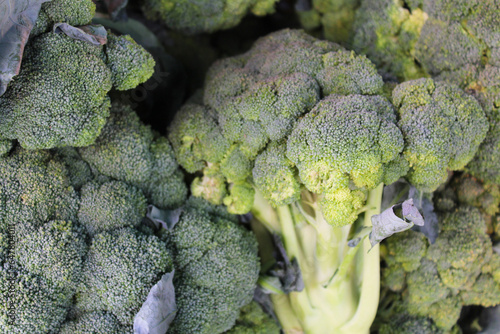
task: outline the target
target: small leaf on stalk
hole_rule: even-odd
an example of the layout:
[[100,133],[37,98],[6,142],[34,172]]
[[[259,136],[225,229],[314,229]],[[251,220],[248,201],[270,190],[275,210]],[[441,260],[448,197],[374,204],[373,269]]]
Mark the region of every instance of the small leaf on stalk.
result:
[[[423,218],[415,207],[411,198],[399,205],[395,205],[383,211],[381,214],[372,216],[372,222],[373,228],[370,234],[370,242],[372,247],[393,234],[407,230],[414,226],[414,220],[420,224],[423,220]],[[401,213],[401,215],[397,216],[396,211]],[[410,216],[405,216],[404,213],[410,214]]]
[[163,275],[159,282],[152,287],[148,295],[146,300],[137,314],[134,319],[134,334],[163,334],[167,332],[170,324],[175,317],[177,310],[175,298],[175,291],[173,281],[174,271]]
[[19,74],[24,48],[27,42],[32,29],[38,17],[42,3],[50,0],[5,0],[0,2],[0,97],[4,94],[9,83],[15,75]]

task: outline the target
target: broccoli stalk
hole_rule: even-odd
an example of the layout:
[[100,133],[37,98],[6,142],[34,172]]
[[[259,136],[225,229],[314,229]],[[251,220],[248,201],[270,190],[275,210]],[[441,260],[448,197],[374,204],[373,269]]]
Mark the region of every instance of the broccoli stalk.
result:
[[276,314],[285,332],[326,333],[368,333],[377,310],[379,298],[379,245],[372,247],[366,238],[355,247],[348,247],[350,236],[361,226],[371,226],[371,217],[380,213],[383,183],[368,193],[363,217],[354,224],[341,227],[335,227],[327,223],[315,195],[307,191],[303,191],[299,202],[274,208],[257,192],[252,212],[259,221],[270,231],[281,235],[288,257],[296,259],[300,267],[305,287],[301,292],[294,291],[288,294],[278,293],[271,295]]

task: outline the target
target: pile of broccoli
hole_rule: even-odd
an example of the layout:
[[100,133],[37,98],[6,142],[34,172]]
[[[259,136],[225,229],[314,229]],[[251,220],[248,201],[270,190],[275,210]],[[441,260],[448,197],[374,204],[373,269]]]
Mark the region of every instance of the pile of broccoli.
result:
[[489,307],[500,304],[500,254],[492,249],[492,242],[487,232],[487,220],[497,213],[500,200],[498,189],[485,188],[474,178],[463,176],[455,179],[437,194],[435,201],[439,214],[439,234],[434,243],[430,244],[423,234],[410,230],[393,236],[384,242],[384,254],[383,259],[386,265],[382,270],[382,284],[385,291],[380,305],[386,305],[378,311],[381,324],[380,333],[405,333],[405,326],[411,326],[412,330],[429,333],[446,333],[458,331],[457,321],[463,306],[470,305],[480,305]]
[[[488,131],[489,123],[479,103],[457,86],[427,79],[409,81],[394,87],[390,101],[384,95],[383,80],[369,60],[335,44],[318,40],[298,30],[283,30],[262,38],[245,54],[216,62],[208,71],[202,98],[193,99],[178,112],[169,129],[169,137],[180,165],[191,173],[199,173],[190,186],[192,194],[206,199],[215,204],[225,204],[230,212],[242,214],[250,211],[271,232],[281,236],[287,255],[298,262],[304,285],[304,290],[272,295],[276,313],[285,331],[356,333],[367,331],[377,310],[379,283],[374,277],[379,275],[377,246],[371,249],[367,240],[349,254],[348,241],[360,227],[371,225],[371,216],[380,213],[383,184],[391,184],[403,176],[422,192],[432,192],[447,179],[449,171],[462,170],[473,157]],[[356,267],[350,263],[357,250]]]
[[[138,2],[79,0],[21,0],[0,5],[0,22],[0,333],[271,334],[463,333],[472,331],[488,333],[500,325],[479,318],[479,314],[493,314],[500,303],[500,8],[499,0],[143,0]],[[189,50],[210,50],[209,57],[185,71],[165,52],[164,45],[182,58],[185,43]],[[159,96],[166,87],[165,99],[179,92],[177,107]],[[147,119],[163,119],[157,124],[146,124]],[[163,80],[173,71],[177,79]]]
[[[255,237],[236,222],[236,217],[199,199],[185,200],[187,192],[170,146],[164,137],[155,136],[150,128],[141,123],[129,108],[117,106],[112,108],[110,120],[94,147],[79,151],[74,148],[32,151],[16,146],[0,159],[0,207],[1,259],[2,263],[0,329],[6,333],[131,333],[135,317],[153,285],[157,283],[162,275],[175,269],[177,316],[168,333],[210,333],[226,331],[233,326],[241,308],[251,301],[260,268]],[[158,230],[144,222],[150,204],[165,208],[183,207],[176,226],[167,232]],[[122,163],[134,167],[119,174],[106,175],[106,167]],[[155,182],[159,188],[150,192],[150,182]],[[93,159],[86,159],[91,149]],[[101,138],[113,138],[104,143]]]

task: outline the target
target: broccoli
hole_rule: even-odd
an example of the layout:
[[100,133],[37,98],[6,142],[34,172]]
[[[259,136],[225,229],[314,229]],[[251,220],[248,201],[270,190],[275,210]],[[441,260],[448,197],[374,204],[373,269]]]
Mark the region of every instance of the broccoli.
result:
[[146,0],[143,5],[144,14],[150,19],[163,21],[167,26],[176,30],[180,30],[188,34],[211,33],[219,30],[232,28],[237,25],[246,14],[250,12],[255,15],[259,16],[263,16],[274,12],[274,5],[277,0],[239,0],[235,1],[225,0],[203,0],[199,1],[187,0],[172,0],[168,1],[152,0]]
[[62,334],[97,334],[95,333],[118,334],[132,332],[132,328],[128,328],[121,325],[113,314],[102,311],[85,313],[77,319],[72,321],[66,322],[61,328],[59,333]]
[[438,82],[434,82],[430,79],[417,79],[400,84],[393,90],[393,101],[398,110],[400,118],[398,124],[405,138],[406,145],[403,154],[411,167],[407,176],[409,181],[418,188],[431,193],[448,178],[448,170],[461,170],[471,161],[485,137],[488,130],[488,122],[483,110],[477,101],[472,97],[466,94],[456,86]]
[[83,160],[100,173],[114,179],[126,182],[141,189],[150,202],[158,207],[172,209],[181,205],[186,198],[187,192],[182,173],[179,169],[172,149],[166,138],[154,134],[150,127],[142,124],[138,117],[129,106],[115,103],[112,108],[111,115],[106,125],[94,144],[86,147],[79,148],[79,152]]
[[84,185],[80,193],[81,194],[80,207],[78,213],[79,222],[87,229],[88,234],[93,235],[105,231],[127,226],[135,226],[139,225],[147,210],[147,201],[140,189],[119,181],[111,181],[101,184],[94,182],[90,182]]
[[230,330],[225,333],[227,334],[279,334],[280,330],[278,326],[270,316],[266,314],[255,301],[240,309],[240,315],[236,321],[236,325]]
[[[486,225],[479,209],[457,203],[446,212],[441,212],[439,224],[439,234],[434,244],[430,244],[418,232],[406,231],[387,239],[384,243],[387,250],[384,260],[387,265],[383,270],[383,288],[401,294],[402,299],[394,309],[380,311],[379,320],[386,319],[383,328],[393,328],[391,317],[398,319],[406,317],[417,318],[430,325],[430,321],[443,332],[451,331],[458,320],[463,305],[480,305],[488,307],[500,303],[500,277],[495,274],[500,266],[500,255],[492,251],[491,241],[486,232]],[[387,301],[394,300],[394,294],[385,294]],[[391,274],[403,267],[401,276]]]
[[90,23],[95,13],[96,7],[92,0],[49,0],[51,1],[44,2],[41,7],[38,18],[31,32],[31,36],[36,36],[49,31],[55,23],[67,23],[74,26],[81,26]]
[[[335,44],[317,40],[298,30],[281,30],[258,40],[247,53],[218,61],[209,69],[204,89],[203,106],[190,101],[177,113],[169,129],[169,138],[180,165],[191,173],[198,173],[191,186],[193,195],[203,197],[215,204],[224,203],[231,212],[241,214],[251,211],[259,222],[283,238],[287,255],[299,264],[305,287],[303,291],[271,295],[277,315],[285,331],[353,333],[367,331],[375,315],[378,295],[379,263],[377,246],[367,254],[368,239],[349,252],[347,242],[361,226],[371,226],[371,216],[379,213],[383,184],[389,184],[406,175],[422,191],[432,191],[446,179],[432,179],[427,170],[447,174],[448,170],[463,169],[475,153],[488,128],[486,117],[478,102],[453,85],[416,80],[402,84],[393,90],[395,107],[383,95],[383,81],[366,57],[357,55]],[[419,260],[418,253],[406,266],[414,268]],[[355,252],[357,266],[351,267]],[[360,285],[351,285],[355,276]],[[421,243],[415,248],[425,249],[425,244]],[[443,120],[435,126],[433,120]]]
[[173,255],[177,275],[174,279],[174,285],[176,289],[176,299],[178,310],[173,323],[167,333],[221,333],[231,328],[238,317],[240,308],[250,303],[257,282],[260,266],[257,254],[257,243],[252,233],[237,225],[235,216],[229,215],[224,208],[212,206],[200,198],[190,198],[184,207],[178,222],[173,229],[164,233],[167,244]]
[[78,289],[76,300],[76,307],[87,312],[105,310],[113,313],[121,324],[125,325],[133,323],[133,318],[146,298],[150,288],[160,279],[161,274],[172,270],[172,260],[164,242],[160,241],[158,237],[144,234],[134,229],[124,227],[98,234],[93,237],[84,265],[82,276],[82,282]]
[[[152,76],[155,63],[151,55],[138,45],[128,36],[115,36],[109,32],[109,43],[105,47],[72,38],[56,30],[32,36],[25,49],[19,73],[10,84],[4,95],[0,96],[0,140],[18,140],[22,147],[30,149],[47,149],[65,146],[81,147],[92,144],[100,133],[109,115],[110,103],[108,93],[113,87],[118,90],[132,89]],[[65,0],[47,2],[43,4],[42,14],[50,17],[46,23],[52,28],[52,23],[67,22],[75,24],[85,24],[90,22],[95,6],[90,0],[74,2]],[[78,10],[89,12],[86,16]]]

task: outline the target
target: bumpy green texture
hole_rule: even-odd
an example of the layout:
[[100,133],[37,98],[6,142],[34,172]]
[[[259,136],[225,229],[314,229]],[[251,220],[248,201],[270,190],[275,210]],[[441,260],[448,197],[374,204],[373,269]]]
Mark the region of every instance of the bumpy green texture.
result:
[[92,0],[52,0],[43,3],[37,20],[31,32],[31,36],[36,36],[42,33],[49,31],[55,23],[67,23],[74,26],[79,26],[89,24],[94,16],[96,7]]
[[100,133],[109,115],[110,103],[107,93],[114,87],[120,90],[133,88],[148,79],[153,74],[154,62],[149,54],[127,36],[117,37],[110,34],[110,45],[106,48],[70,38],[63,33],[48,32],[32,39],[25,50],[20,73],[10,85],[6,92],[0,99],[0,139],[17,139],[24,148],[33,149],[46,149],[65,146],[81,147],[92,144]]
[[135,187],[119,181],[110,181],[103,184],[99,184],[95,182],[88,182],[81,190],[81,194],[80,207],[78,213],[79,222],[87,229],[87,233],[93,235],[105,231],[127,226],[133,227],[139,225],[142,219],[146,215],[147,205],[147,201],[141,190]]
[[450,183],[446,188],[438,190],[435,202],[436,208],[441,211],[448,211],[453,209],[460,205],[474,206],[479,209],[483,218],[486,223],[488,235],[495,232],[496,217],[500,210],[500,186],[494,184],[484,183],[468,174],[464,174],[459,177],[454,177]]
[[[22,268],[11,268],[9,271],[2,266],[0,270],[0,298],[2,301],[0,308],[0,330],[4,333],[22,334],[25,333],[56,333],[61,323],[66,319],[66,314],[71,304],[71,296],[73,295],[63,288],[39,275],[32,274]],[[14,289],[15,293],[9,293]]]
[[[390,103],[381,96],[351,95],[344,97],[333,95],[322,100],[305,116],[299,120],[287,142],[287,156],[297,167],[300,179],[307,189],[316,194],[321,194],[325,197],[320,202],[324,216],[333,225],[340,226],[352,223],[357,217],[357,210],[363,206],[365,197],[362,191],[373,189],[382,182],[389,184],[397,180],[386,180],[384,173],[385,166],[398,158],[404,144],[402,135],[396,124],[396,116]],[[401,162],[399,175],[405,175],[407,168],[407,163]],[[265,170],[267,166],[259,168]]]
[[106,94],[112,88],[110,72],[101,58],[101,48],[81,41],[74,40],[64,34],[48,33],[34,39],[26,50],[23,59],[21,72],[11,84],[6,92],[0,99],[0,136],[10,139],[17,139],[23,147],[30,149],[49,148],[60,146],[84,146],[93,142],[104,125],[109,113],[110,102]]
[[257,254],[257,243],[254,235],[237,224],[236,217],[229,215],[223,207],[215,207],[198,198],[191,198],[184,208],[179,221],[171,231],[166,232],[165,238],[174,258],[174,266],[176,270],[174,281],[177,305],[178,309],[176,317],[167,333],[187,333],[221,333],[231,328],[238,317],[239,309],[251,302],[258,277],[260,266]]
[[255,302],[253,302],[240,309],[240,315],[236,321],[236,325],[230,330],[225,333],[227,334],[280,334],[280,328],[272,318],[264,312],[260,306]]
[[449,170],[461,170],[471,161],[486,135],[489,125],[483,110],[477,101],[456,86],[439,82],[435,82],[431,79],[417,79],[400,84],[393,90],[393,101],[398,110],[399,118],[398,125],[402,132],[406,143],[403,154],[410,165],[410,170],[407,176],[408,180],[419,189],[429,192],[433,191],[446,180]]
[[182,31],[189,34],[208,33],[231,28],[237,25],[246,14],[251,13],[258,16],[263,16],[274,12],[274,6],[277,0],[165,0],[146,0],[143,4],[143,10],[146,16],[150,19],[155,19],[163,21],[170,28]]
[[161,274],[171,270],[172,260],[165,244],[153,235],[147,235],[130,228],[124,228],[98,234],[93,238],[84,266],[82,277],[82,283],[78,290],[77,301],[77,308],[87,311],[94,311],[105,310],[115,315],[120,323],[124,325],[133,323],[133,319],[147,296],[152,286],[161,279]]
[[[203,171],[203,176],[196,178],[192,186],[193,194],[203,197],[216,204],[225,203],[233,213],[245,213],[250,210],[254,194],[252,184],[275,206],[289,204],[298,199],[302,183],[312,192],[322,194],[337,181],[324,179],[332,177],[332,173],[351,173],[361,181],[362,175],[355,176],[353,163],[341,170],[325,171],[315,182],[306,180],[308,171],[335,159],[332,155],[346,152],[324,152],[322,157],[316,154],[307,161],[298,162],[311,153],[313,148],[287,149],[291,142],[303,140],[299,134],[291,135],[298,119],[311,110],[319,113],[328,108],[328,102],[320,103],[321,98],[331,94],[347,95],[359,93],[357,97],[338,99],[353,112],[352,119],[356,119],[355,112],[367,108],[367,115],[381,116],[373,121],[371,133],[359,137],[364,146],[350,153],[352,157],[371,146],[378,147],[371,157],[366,157],[366,163],[379,174],[371,182],[359,181],[357,187],[374,187],[383,180],[382,165],[396,159],[402,148],[402,138],[394,124],[395,120],[393,110],[388,102],[380,97],[367,97],[381,92],[383,83],[372,64],[364,57],[359,57],[335,44],[317,40],[298,30],[281,30],[258,40],[250,51],[240,56],[220,60],[211,67],[208,74],[204,91],[204,106],[187,104],[177,114],[169,129],[169,137],[179,162],[188,172]],[[351,196],[348,176],[338,175],[345,182],[341,185],[344,192],[338,195],[348,202],[350,212],[332,223],[345,225],[353,221],[354,213],[363,203],[365,195],[359,192]],[[363,128],[350,123],[352,135]],[[327,129],[325,124],[325,130],[318,131],[314,136],[326,135]],[[383,126],[387,133],[378,131],[377,126]],[[325,186],[313,186],[314,182],[318,183],[325,182]],[[345,125],[339,121],[335,124],[339,129]],[[405,172],[403,167],[398,176]],[[338,165],[343,163],[340,156]]]
[[75,220],[78,207],[78,199],[77,194],[70,184],[68,173],[63,163],[48,151],[29,151],[16,147],[8,156],[0,158],[0,229],[5,230],[10,223],[23,223],[28,222],[32,225],[39,226],[50,220]]
[[21,224],[16,225],[16,236],[18,240],[13,250],[16,261],[24,268],[32,274],[40,276],[54,284],[69,290],[75,290],[80,280],[80,274],[82,267],[82,263],[87,251],[87,246],[85,240],[85,236],[79,225],[75,224],[70,221],[51,221],[38,228],[30,226],[29,223]]
[[303,6],[307,2],[303,1],[295,6],[302,27],[307,30],[313,30],[321,27],[325,38],[331,41],[339,43],[346,42],[349,40],[355,13],[360,4],[360,0],[311,0],[311,6]]
[[397,315],[389,320],[390,322],[382,324],[378,331],[381,334],[445,334],[445,332],[434,325],[430,319],[423,317],[417,317],[402,313]]
[[120,90],[126,90],[131,89],[146,81],[153,75],[155,62],[152,56],[142,47],[137,44],[129,35],[117,36],[109,34],[106,46],[106,63],[111,71],[111,78],[115,89]]
[[166,138],[155,135],[149,126],[144,125],[130,107],[125,105],[114,104],[108,121],[102,132],[93,145],[80,148],[79,152],[83,159],[100,173],[117,180],[126,182],[141,189],[150,202],[158,207],[171,209],[180,206],[186,198],[187,190],[183,180],[183,175],[179,169],[172,150]]
[[[396,319],[407,316],[428,318],[442,331],[450,331],[458,320],[463,305],[481,305],[487,307],[500,304],[500,277],[496,272],[500,265],[500,255],[492,250],[492,243],[486,232],[486,225],[479,210],[469,206],[458,206],[440,215],[439,234],[434,244],[430,244],[421,234],[410,230],[393,236],[384,243],[388,251],[384,259],[387,265],[383,272],[383,286],[387,289],[401,294],[402,301],[388,313]],[[388,323],[385,327],[397,333],[394,324]],[[387,301],[394,299],[397,295],[386,293]],[[387,310],[381,310],[380,317],[387,317]],[[428,321],[426,326],[433,327]],[[422,318],[419,322],[427,323]]]
[[112,334],[121,334],[131,332],[133,329],[121,326],[115,316],[110,313],[100,311],[94,312],[85,313],[76,320],[65,323],[61,328],[59,334],[97,334],[101,333]]

